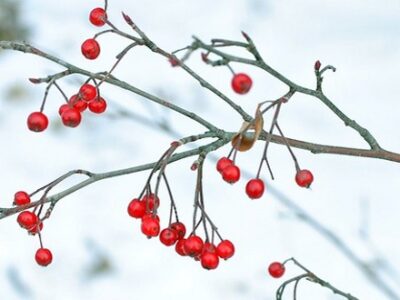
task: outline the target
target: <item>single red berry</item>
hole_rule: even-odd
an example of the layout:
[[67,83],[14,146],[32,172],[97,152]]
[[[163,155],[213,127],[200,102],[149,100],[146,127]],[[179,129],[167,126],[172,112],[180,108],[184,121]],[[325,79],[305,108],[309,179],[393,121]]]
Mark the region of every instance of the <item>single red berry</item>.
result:
[[184,224],[180,222],[175,222],[170,225],[170,228],[175,230],[176,231],[178,236],[178,240],[183,239],[186,233],[186,228]]
[[37,233],[42,231],[43,227],[43,222],[39,221],[39,223],[35,225],[28,229],[28,232],[32,235],[38,234]]
[[78,109],[73,108],[69,108],[64,110],[61,116],[62,122],[65,126],[75,128],[73,127],[77,127],[80,123],[82,118],[81,115],[81,114]]
[[101,97],[95,100],[90,102],[89,105],[89,110],[94,113],[99,114],[103,113],[106,109],[107,108],[107,104],[105,100]]
[[81,46],[81,51],[84,56],[88,59],[93,60],[97,58],[99,56],[100,52],[100,46],[98,42],[95,39],[91,38],[84,41]]
[[139,200],[140,199],[133,199],[129,204],[127,210],[129,215],[134,218],[141,218],[145,215],[146,211],[146,207],[144,202]]
[[227,260],[233,256],[235,252],[235,248],[232,242],[228,240],[222,240],[218,245],[216,249],[216,252],[220,258]]
[[223,180],[227,182],[232,184],[236,182],[240,179],[240,168],[235,165],[230,165],[226,167],[225,167],[222,172],[222,176]]
[[201,255],[201,259],[200,257],[202,267],[208,270],[216,269],[217,268],[219,263],[219,259],[218,255],[214,252],[205,252]]
[[230,159],[226,157],[223,157],[219,159],[216,166],[217,171],[220,173],[228,166],[229,166],[233,165],[233,161]]
[[203,249],[202,253],[208,252],[215,253],[216,251],[216,246],[213,244],[209,242],[205,242],[203,246]]
[[247,74],[241,73],[237,73],[239,74],[235,74],[232,79],[231,84],[234,91],[239,94],[246,94],[250,89],[252,85],[252,80]]
[[157,195],[157,198],[152,192],[151,194],[143,196],[142,200],[145,204],[146,206],[146,210],[149,209],[147,210],[153,211],[153,210],[158,208],[160,204],[160,201]]
[[188,255],[192,257],[196,257],[202,253],[203,247],[203,241],[199,236],[193,235],[186,239],[184,246],[184,249],[187,254]]
[[24,211],[20,213],[17,218],[17,222],[18,222],[20,226],[26,229],[29,229],[36,225],[38,222],[38,218],[36,214],[32,212],[28,211]]
[[296,174],[295,179],[297,184],[301,187],[309,188],[313,181],[313,175],[309,170],[303,169],[304,170],[299,170]]
[[69,104],[64,104],[60,106],[58,112],[60,116],[61,116],[63,112],[71,107]]
[[146,235],[149,238],[158,236],[158,235],[160,231],[160,225],[159,220],[155,217],[151,216],[151,217],[142,218],[141,229],[142,233]]
[[99,7],[97,8],[95,8],[90,12],[89,19],[92,24],[96,26],[102,26],[106,23],[107,17],[107,15],[104,9]]
[[168,228],[166,228],[162,230],[159,237],[161,242],[165,245],[167,246],[171,246],[175,244],[178,239],[178,234],[174,229]]
[[50,264],[51,263],[53,258],[50,250],[45,248],[39,248],[36,253],[35,255],[35,259],[39,266],[46,266]]
[[250,199],[256,199],[261,198],[264,192],[265,188],[264,182],[261,179],[258,178],[254,179],[249,180],[246,186],[246,193]]
[[181,256],[187,256],[187,253],[186,253],[184,245],[185,245],[186,239],[181,239],[179,240],[178,240],[175,246],[175,251]]
[[31,131],[38,132],[44,131],[48,126],[49,121],[48,120],[47,116],[41,112],[33,112],[28,116],[27,123],[28,127]]
[[275,278],[279,278],[283,275],[285,271],[285,267],[282,263],[278,262],[274,262],[270,264],[268,268],[268,271],[271,276]]
[[150,218],[156,218],[157,221],[160,222],[160,219],[158,215],[153,215],[152,211],[151,213],[146,213],[142,218],[142,220]]
[[97,97],[97,91],[96,87],[90,84],[87,83],[82,85],[79,91],[79,97],[83,100],[87,102],[89,102],[93,100]]
[[78,94],[71,96],[69,100],[69,104],[73,106],[73,108],[74,108],[81,112],[85,111],[88,105],[87,102],[81,99]]
[[14,205],[20,206],[25,205],[30,203],[31,201],[29,194],[28,194],[24,191],[19,191],[15,193],[14,198]]

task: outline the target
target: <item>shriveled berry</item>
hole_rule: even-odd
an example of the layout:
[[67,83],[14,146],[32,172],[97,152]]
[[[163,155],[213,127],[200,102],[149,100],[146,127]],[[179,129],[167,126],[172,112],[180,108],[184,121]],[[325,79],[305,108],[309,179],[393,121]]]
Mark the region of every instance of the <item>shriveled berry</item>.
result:
[[161,242],[165,245],[167,246],[171,246],[175,244],[175,243],[178,239],[178,235],[176,231],[174,229],[168,228],[166,228],[162,230],[159,237]]
[[203,241],[199,236],[193,235],[186,239],[184,246],[184,249],[188,256],[195,257],[196,257],[202,253],[203,247]]
[[249,180],[246,186],[246,193],[250,199],[256,199],[261,198],[264,192],[265,188],[264,182],[261,179],[258,178],[254,179]]
[[233,165],[233,161],[230,159],[226,157],[223,157],[219,159],[216,166],[217,171],[220,173],[228,166]]
[[180,222],[175,222],[170,225],[170,228],[175,230],[177,233],[179,241],[182,237],[183,239],[186,233],[186,228],[184,224]]
[[129,215],[134,218],[141,218],[145,215],[146,211],[146,206],[144,202],[139,200],[140,199],[133,199],[129,204],[127,210]]
[[101,97],[90,102],[88,106],[89,106],[89,110],[94,113],[99,114],[103,113],[106,109],[107,108],[107,104],[105,100]]
[[230,165],[226,167],[225,167],[222,172],[222,176],[223,180],[229,183],[233,183],[232,184],[236,182],[240,179],[240,168],[235,165]]
[[271,276],[275,278],[279,278],[283,275],[285,271],[285,267],[282,263],[278,262],[274,262],[270,264],[268,268],[268,271]]
[[96,26],[102,26],[106,23],[107,17],[107,15],[104,9],[99,7],[97,8],[95,8],[90,12],[89,19],[92,24]]
[[218,245],[216,249],[216,252],[220,258],[227,260],[233,256],[235,252],[235,248],[232,242],[228,240],[222,240]]
[[239,94],[245,94],[249,91],[252,86],[252,79],[246,74],[242,73],[238,73],[234,75],[231,82],[232,87],[235,92]]
[[48,120],[47,116],[41,112],[33,112],[28,116],[27,123],[28,128],[32,131],[37,132],[41,132],[45,130],[48,126],[49,121]]
[[312,183],[314,178],[312,173],[308,170],[304,169],[303,170],[299,170],[296,174],[295,179],[297,184],[301,187],[309,188]]
[[99,56],[100,52],[100,46],[98,42],[95,39],[91,38],[84,41],[81,46],[81,51],[85,58],[86,57],[88,59],[93,60],[97,58]]
[[217,268],[219,263],[219,259],[218,255],[214,252],[204,252],[201,256],[200,258],[202,267],[209,270],[215,269]]
[[42,266],[46,266],[50,264],[51,263],[53,258],[52,254],[50,250],[45,248],[39,248],[36,253],[35,255],[35,259],[38,265]]
[[15,193],[14,198],[14,205],[20,206],[25,205],[30,203],[31,201],[29,194],[24,191],[19,191]]

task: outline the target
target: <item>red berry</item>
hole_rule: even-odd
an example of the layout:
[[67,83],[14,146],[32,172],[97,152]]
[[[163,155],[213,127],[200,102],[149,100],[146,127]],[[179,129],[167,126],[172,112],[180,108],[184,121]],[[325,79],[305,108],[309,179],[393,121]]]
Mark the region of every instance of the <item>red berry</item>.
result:
[[85,111],[88,105],[86,104],[88,103],[81,99],[80,98],[78,94],[76,95],[71,96],[69,100],[69,104],[73,106],[73,108],[74,108],[81,112]]
[[170,228],[176,231],[178,236],[178,240],[183,239],[186,233],[186,228],[184,224],[180,222],[175,222],[170,225]]
[[96,26],[103,26],[105,23],[107,19],[107,15],[104,9],[99,7],[97,8],[95,8],[90,12],[89,19],[92,24]]
[[219,159],[216,166],[217,171],[220,173],[228,166],[233,165],[233,161],[231,159],[224,157],[223,157]]
[[64,111],[70,108],[70,105],[68,104],[64,104],[60,106],[58,112],[60,116],[61,116]]
[[41,248],[39,249],[38,249],[35,255],[35,259],[39,266],[45,266],[49,265],[52,261],[52,254],[50,250],[45,248]]
[[31,131],[38,132],[44,131],[48,126],[49,121],[48,120],[47,116],[41,112],[33,112],[28,116],[27,123],[28,127]]
[[97,90],[95,86],[86,83],[82,85],[79,91],[79,97],[83,100],[87,102],[89,102],[93,100],[97,97]]
[[133,199],[129,204],[127,210],[129,215],[134,218],[141,218],[145,215],[146,211],[145,203],[144,202],[139,200],[140,199]]
[[233,183],[237,182],[240,178],[240,168],[235,165],[230,165],[225,168],[224,168],[222,172],[222,176],[223,180],[229,183]]
[[146,206],[146,210],[149,209],[147,210],[153,211],[153,210],[158,208],[160,204],[160,201],[158,197],[157,197],[152,193],[148,195],[145,195],[142,199]]
[[26,229],[29,229],[36,225],[38,222],[39,221],[37,216],[35,213],[28,211],[24,211],[20,213],[17,218],[17,222],[18,222],[20,226]]
[[178,235],[176,231],[174,229],[168,228],[166,228],[162,230],[159,237],[161,242],[165,245],[167,246],[171,246],[175,244],[175,243],[178,239]]
[[216,248],[215,245],[209,242],[205,242],[203,246],[203,252],[201,253],[209,252],[214,253],[216,252]]
[[172,57],[171,57],[168,59],[172,67],[175,67],[179,65],[180,63],[178,60]]
[[233,256],[235,252],[235,248],[232,242],[228,240],[222,240],[218,245],[216,249],[216,252],[220,258],[227,260]]
[[239,94],[246,94],[250,89],[252,85],[252,80],[247,74],[241,73],[237,73],[239,74],[235,74],[232,79],[231,84],[234,91]]
[[268,268],[268,271],[271,276],[275,278],[279,278],[284,274],[285,270],[285,268],[283,264],[279,262],[274,262],[270,264]]
[[88,59],[92,60],[97,58],[99,56],[100,52],[100,46],[98,42],[94,39],[91,38],[84,41],[81,46],[81,51],[84,56]]
[[142,218],[141,229],[142,233],[146,235],[149,238],[158,236],[158,235],[160,231],[160,224],[158,219],[156,218],[158,217],[150,216],[145,218]]
[[218,255],[214,252],[204,252],[201,256],[201,264],[203,268],[210,270],[215,269],[217,268],[219,263],[219,259]]
[[106,109],[107,108],[107,104],[105,100],[101,97],[89,103],[89,110],[94,113],[99,114],[103,113]]
[[178,240],[175,246],[175,251],[181,256],[187,256],[187,253],[186,253],[184,245],[185,245],[186,239],[181,239],[179,240]]
[[188,255],[192,257],[196,257],[202,253],[203,247],[203,241],[199,236],[193,235],[186,239],[184,246],[184,249],[187,254]]
[[315,63],[314,67],[315,71],[319,71],[319,70],[321,66],[321,63],[318,59]]
[[304,187],[309,188],[313,181],[313,175],[309,170],[303,169],[304,170],[299,170],[296,174],[295,178],[296,182],[300,187]]
[[31,202],[30,196],[25,192],[23,191],[18,191],[20,192],[16,192],[14,196],[14,205],[20,206],[28,204]]
[[142,220],[149,218],[156,218],[157,221],[160,222],[160,219],[158,215],[153,215],[152,211],[151,213],[146,213],[142,218]]
[[249,180],[246,186],[246,192],[249,198],[253,199],[257,199],[261,197],[263,195],[265,188],[264,183],[261,179],[257,178],[255,179],[253,179]]
[[42,231],[43,227],[43,222],[39,221],[39,224],[37,224],[28,229],[28,232],[32,235],[38,234],[37,233]]
[[78,109],[73,108],[69,108],[64,110],[61,116],[62,121],[65,126],[75,128],[73,127],[77,127],[80,124],[81,120],[81,114]]

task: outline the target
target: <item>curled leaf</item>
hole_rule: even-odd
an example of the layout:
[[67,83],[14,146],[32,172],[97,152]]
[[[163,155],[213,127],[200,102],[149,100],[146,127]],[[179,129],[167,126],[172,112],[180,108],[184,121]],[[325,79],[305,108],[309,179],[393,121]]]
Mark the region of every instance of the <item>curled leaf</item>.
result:
[[242,126],[238,133],[233,136],[231,143],[234,148],[241,152],[244,152],[250,150],[258,139],[260,135],[263,128],[264,122],[262,114],[260,110],[260,104],[256,111],[254,120],[251,122],[243,122]]

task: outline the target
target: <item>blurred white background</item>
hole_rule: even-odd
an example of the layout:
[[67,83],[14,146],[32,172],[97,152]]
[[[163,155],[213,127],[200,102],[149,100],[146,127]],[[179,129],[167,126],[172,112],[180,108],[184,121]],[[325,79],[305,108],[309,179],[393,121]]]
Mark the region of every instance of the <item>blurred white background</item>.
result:
[[[207,160],[204,181],[207,206],[222,234],[236,243],[237,252],[234,258],[221,264],[217,271],[205,271],[194,261],[180,257],[154,239],[148,241],[140,232],[139,223],[126,216],[126,205],[142,189],[147,173],[134,174],[97,183],[60,201],[43,231],[45,245],[54,251],[54,263],[47,268],[38,267],[33,258],[39,242],[18,227],[14,216],[0,221],[0,299],[11,300],[18,299],[118,299],[274,299],[275,290],[283,280],[273,280],[266,272],[269,262],[294,257],[313,271],[337,287],[362,299],[400,299],[400,272],[399,209],[400,170],[398,164],[379,160],[312,154],[300,150],[296,152],[302,166],[313,171],[316,179],[311,190],[299,189],[294,182],[293,164],[284,146],[274,145],[270,149],[270,158],[277,179],[271,182],[266,171],[263,175],[271,188],[284,194],[341,238],[367,266],[373,268],[399,296],[390,298],[368,280],[364,273],[325,237],[303,222],[272,193],[267,192],[261,200],[249,201],[244,192],[245,180],[233,186],[225,184],[214,169],[214,162]],[[205,40],[213,38],[242,39],[240,31],[244,30],[252,37],[268,63],[297,83],[314,88],[313,66],[316,59],[337,67],[337,73],[326,73],[324,84],[325,93],[346,113],[372,132],[384,148],[400,153],[399,115],[400,25],[400,2],[396,0],[276,1],[257,0],[185,1],[117,1],[109,1],[109,18],[120,27],[128,30],[119,13],[124,10],[161,47],[171,51],[189,45],[193,34]],[[50,129],[39,135],[26,129],[26,116],[39,108],[45,85],[34,86],[27,81],[27,77],[42,77],[62,70],[59,66],[34,56],[3,50],[0,57],[0,207],[10,207],[14,192],[21,189],[32,191],[71,169],[79,168],[101,172],[155,161],[174,138],[157,129],[118,116],[117,112],[121,107],[151,119],[164,117],[181,136],[202,132],[202,128],[165,109],[147,104],[146,100],[117,88],[104,85],[102,94],[108,99],[109,109],[103,116],[84,115],[83,123],[75,130],[60,126],[57,110],[63,100],[56,90],[51,91],[45,111],[51,118]],[[112,65],[114,56],[129,43],[121,38],[107,35],[99,38],[102,48],[100,58],[94,61],[85,61],[80,52],[80,43],[98,30],[87,21],[91,8],[102,5],[102,1],[25,1],[21,4],[21,17],[31,30],[29,41],[38,47],[75,64],[94,71],[104,71]],[[223,128],[234,131],[240,127],[241,120],[232,110],[179,69],[173,68],[162,58],[144,49],[134,49],[117,69],[115,76],[194,111]],[[346,127],[315,98],[296,95],[282,112],[280,124],[289,137],[326,144],[367,147],[358,134]],[[236,96],[230,89],[230,72],[225,68],[212,68],[203,64],[197,52],[188,64],[251,113],[260,101],[280,97],[287,88],[263,71],[241,65],[233,65],[235,70],[250,73],[255,86],[247,96]],[[169,168],[169,177],[184,221],[190,223],[195,175],[188,169],[195,158],[178,162]],[[298,299],[341,299],[329,291],[308,283],[301,283]],[[255,175],[263,146],[260,142],[251,152],[239,156],[238,165]],[[69,95],[74,93],[85,78],[75,77],[59,82]],[[161,208],[161,217],[166,223],[168,207],[166,202]],[[286,279],[300,271],[293,266],[287,269]],[[229,151],[228,145],[216,154],[221,157]],[[65,187],[80,179],[66,182]]]

